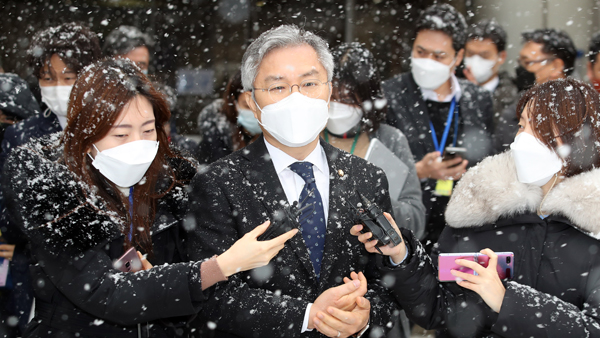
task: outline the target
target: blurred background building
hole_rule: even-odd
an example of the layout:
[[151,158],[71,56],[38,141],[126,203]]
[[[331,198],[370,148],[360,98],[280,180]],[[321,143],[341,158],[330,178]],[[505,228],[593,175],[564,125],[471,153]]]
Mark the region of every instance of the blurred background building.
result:
[[[103,38],[120,25],[135,25],[156,39],[149,73],[178,90],[177,121],[180,132],[194,134],[196,130],[196,117],[204,105],[221,96],[228,79],[239,66],[244,51],[249,41],[271,27],[284,23],[292,23],[313,31],[327,39],[332,47],[342,42],[357,41],[367,44],[377,58],[383,80],[408,69],[413,23],[421,10],[436,2],[448,2],[462,12],[470,24],[484,18],[496,18],[509,34],[508,48],[509,60],[503,67],[511,72],[515,67],[520,44],[520,31],[544,27],[563,29],[570,34],[583,57],[591,35],[599,29],[600,16],[599,1],[593,0],[457,0],[453,1],[407,0],[188,0],[1,0],[0,5],[0,60],[5,71],[16,73],[27,79],[31,72],[25,63],[25,54],[34,31],[71,21],[78,21],[88,26]],[[583,76],[585,64],[580,59],[576,72]]]

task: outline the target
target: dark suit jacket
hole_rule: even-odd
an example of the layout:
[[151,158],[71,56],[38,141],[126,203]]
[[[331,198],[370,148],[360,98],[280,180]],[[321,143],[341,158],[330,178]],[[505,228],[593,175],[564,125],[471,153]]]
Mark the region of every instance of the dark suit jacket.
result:
[[[365,297],[371,301],[370,328],[380,327],[386,332],[388,322],[394,322],[394,312],[397,306],[387,291],[379,284],[374,255],[367,253],[364,247],[349,231],[354,222],[349,207],[343,204],[345,200],[358,204],[354,194],[356,188],[369,199],[375,202],[384,210],[389,212],[391,207],[386,178],[382,170],[357,157],[341,151],[322,141],[330,171],[329,212],[321,274],[318,281],[301,233],[291,239],[267,267],[236,274],[230,277],[228,282],[217,284],[215,297],[203,308],[201,316],[216,324],[216,337],[299,337],[316,337],[321,336],[316,330],[300,334],[307,305],[312,302],[325,290],[343,283],[343,276],[349,276],[351,271],[365,271],[369,285],[369,291]],[[191,260],[198,260],[222,253],[238,239],[268,219],[273,210],[288,202],[266,148],[264,138],[260,139],[248,146],[214,163],[193,181],[190,208],[196,223],[188,247]]]

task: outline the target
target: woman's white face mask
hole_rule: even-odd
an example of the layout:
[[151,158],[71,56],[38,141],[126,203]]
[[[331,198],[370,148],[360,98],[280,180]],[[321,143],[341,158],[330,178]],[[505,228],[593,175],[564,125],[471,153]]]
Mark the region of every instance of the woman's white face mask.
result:
[[327,130],[336,135],[343,135],[355,127],[361,121],[363,114],[363,110],[359,107],[332,101],[329,108],[329,119],[327,123]]
[[139,140],[126,143],[106,150],[100,151],[94,146],[97,152],[95,158],[88,154],[93,161],[92,164],[104,176],[119,187],[130,187],[140,182],[155,158],[159,147],[159,141]]
[[552,177],[562,169],[564,161],[552,150],[550,149],[534,136],[527,132],[521,132],[516,136],[514,141],[510,146],[515,164],[517,173],[518,180],[523,183],[532,184],[538,186],[542,186],[549,182]]

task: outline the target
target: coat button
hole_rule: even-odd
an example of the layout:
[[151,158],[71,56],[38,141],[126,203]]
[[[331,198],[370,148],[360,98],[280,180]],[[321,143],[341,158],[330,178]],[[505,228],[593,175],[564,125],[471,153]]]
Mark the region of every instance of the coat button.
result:
[[344,175],[344,171],[340,169],[339,171],[338,169],[338,175],[341,177],[345,176]]

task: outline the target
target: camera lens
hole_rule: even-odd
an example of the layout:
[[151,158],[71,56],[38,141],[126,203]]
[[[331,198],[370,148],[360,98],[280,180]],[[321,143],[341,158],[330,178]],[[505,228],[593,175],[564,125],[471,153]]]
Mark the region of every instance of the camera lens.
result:
[[507,257],[506,258],[506,263],[509,264],[511,263],[511,257],[509,256]]

